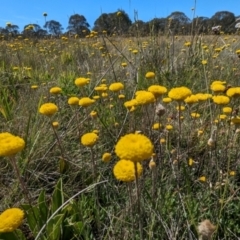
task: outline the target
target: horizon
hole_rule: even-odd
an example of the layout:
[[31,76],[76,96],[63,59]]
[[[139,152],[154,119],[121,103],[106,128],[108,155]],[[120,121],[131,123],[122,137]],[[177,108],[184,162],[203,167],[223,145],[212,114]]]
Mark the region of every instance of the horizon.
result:
[[[0,21],[0,27],[5,27],[7,22],[18,26],[20,33],[24,28],[25,25],[32,24],[38,24],[42,29],[46,21],[42,13],[47,12],[47,21],[54,20],[59,22],[62,26],[64,31],[67,29],[69,17],[75,14],[83,15],[89,24],[91,30],[94,26],[95,20],[103,13],[113,13],[119,10],[125,11],[128,15],[132,22],[134,22],[134,14],[137,13],[138,19],[147,22],[155,18],[165,18],[175,11],[183,12],[191,21],[195,15],[195,17],[206,17],[211,18],[216,12],[225,11],[232,12],[237,18],[240,14],[240,12],[235,12],[238,8],[238,1],[234,0],[229,0],[227,3],[222,0],[211,0],[211,2],[207,0],[181,0],[183,1],[171,0],[167,1],[163,0],[153,0],[146,2],[139,2],[136,0],[123,0],[120,2],[113,2],[109,3],[109,0],[88,0],[89,4],[79,3],[79,0],[69,0],[67,5],[64,1],[60,2],[56,2],[56,0],[52,0],[50,3],[46,0],[36,1],[33,6],[31,0],[26,0],[15,2],[12,0],[5,0],[2,4],[2,11]],[[196,8],[193,12],[192,8]]]

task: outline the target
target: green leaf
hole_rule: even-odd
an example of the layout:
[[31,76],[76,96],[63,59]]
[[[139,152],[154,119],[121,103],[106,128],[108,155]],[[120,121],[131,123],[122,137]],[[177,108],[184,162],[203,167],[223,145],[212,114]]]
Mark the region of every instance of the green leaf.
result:
[[55,216],[54,216],[49,222],[46,228],[46,233],[48,237],[48,240],[59,240],[61,235],[62,229],[61,225],[63,221],[64,217],[64,214],[59,214]]
[[0,233],[0,240],[26,240],[26,239],[23,234],[21,230],[18,229],[12,232],[6,233]]
[[[41,218],[41,221],[45,223],[47,221],[48,215],[48,207],[46,201],[45,195],[45,191],[43,190],[42,190],[39,196],[38,201],[38,206]],[[43,225],[42,223],[41,227]]]
[[22,207],[24,210],[26,214],[27,220],[27,222],[34,236],[36,236],[39,229],[39,222],[41,221],[40,216],[39,210],[38,207],[34,207],[30,205],[26,204],[22,205]]
[[62,179],[60,179],[57,184],[54,190],[52,198],[52,213],[53,213],[64,203],[63,188],[62,183]]

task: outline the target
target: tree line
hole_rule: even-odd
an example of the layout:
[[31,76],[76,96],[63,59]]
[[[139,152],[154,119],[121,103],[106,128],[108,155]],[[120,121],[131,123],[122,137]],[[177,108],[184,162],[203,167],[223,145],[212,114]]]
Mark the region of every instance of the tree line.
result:
[[112,13],[103,13],[96,19],[92,28],[91,28],[84,15],[76,14],[69,16],[68,25],[65,32],[61,23],[55,20],[47,20],[47,13],[44,13],[45,21],[43,28],[37,24],[27,24],[21,32],[18,26],[7,22],[5,27],[0,27],[0,34],[8,36],[17,36],[21,35],[25,37],[30,37],[32,36],[39,37],[69,35],[77,35],[80,37],[84,37],[93,31],[110,35],[115,34],[119,34],[127,36],[132,36],[136,35],[141,36],[147,36],[150,34],[164,34],[169,31],[173,34],[177,35],[198,34],[210,34],[213,26],[221,26],[221,31],[228,34],[235,33],[238,29],[235,21],[240,20],[239,16],[235,16],[232,12],[226,11],[222,11],[216,12],[211,18],[200,16],[202,17],[196,17],[191,20],[182,12],[177,11],[173,12],[165,18],[155,18],[146,22],[138,20],[136,16],[133,23],[127,13],[123,10],[119,10]]

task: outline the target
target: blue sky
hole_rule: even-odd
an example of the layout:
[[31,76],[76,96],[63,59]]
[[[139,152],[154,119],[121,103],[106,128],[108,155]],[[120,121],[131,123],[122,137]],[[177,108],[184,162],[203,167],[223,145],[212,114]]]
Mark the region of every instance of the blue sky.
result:
[[[19,26],[21,32],[24,26],[31,23],[33,24],[37,24],[43,27],[45,21],[43,15],[44,12],[48,13],[47,20],[55,20],[61,23],[65,30],[68,25],[68,21],[70,16],[76,13],[84,15],[91,27],[93,27],[95,20],[103,13],[109,13],[117,11],[119,9],[123,9],[128,14],[132,21],[134,20],[134,10],[138,13],[138,20],[148,21],[156,17],[166,17],[175,11],[180,11],[186,14],[191,19],[193,15],[193,11],[190,9],[194,7],[195,0],[123,0],[119,1],[113,0],[83,0],[85,1],[77,0],[1,0],[0,27],[5,27],[7,21]],[[196,10],[195,15],[198,16],[212,17],[217,11],[229,11],[235,14],[235,16],[240,16],[240,0],[196,0]]]

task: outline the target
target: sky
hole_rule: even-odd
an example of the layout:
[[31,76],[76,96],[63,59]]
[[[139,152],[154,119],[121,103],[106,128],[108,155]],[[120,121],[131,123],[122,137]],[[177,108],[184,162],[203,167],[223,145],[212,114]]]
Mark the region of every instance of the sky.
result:
[[45,11],[48,15],[46,21],[53,20],[61,23],[65,31],[68,25],[69,17],[74,14],[84,15],[91,28],[94,26],[94,21],[103,13],[111,13],[122,9],[127,13],[133,22],[136,15],[138,20],[146,21],[156,18],[166,17],[175,11],[179,11],[185,13],[191,20],[193,17],[194,11],[190,9],[195,8],[195,17],[199,16],[212,17],[217,11],[227,11],[232,12],[236,16],[240,16],[240,0],[123,0],[119,1],[115,0],[41,0],[1,0],[0,19],[0,27],[5,27],[7,22],[11,22],[11,23],[19,26],[19,30],[22,31],[25,25],[30,24],[38,24],[42,29],[45,22],[43,15]]

